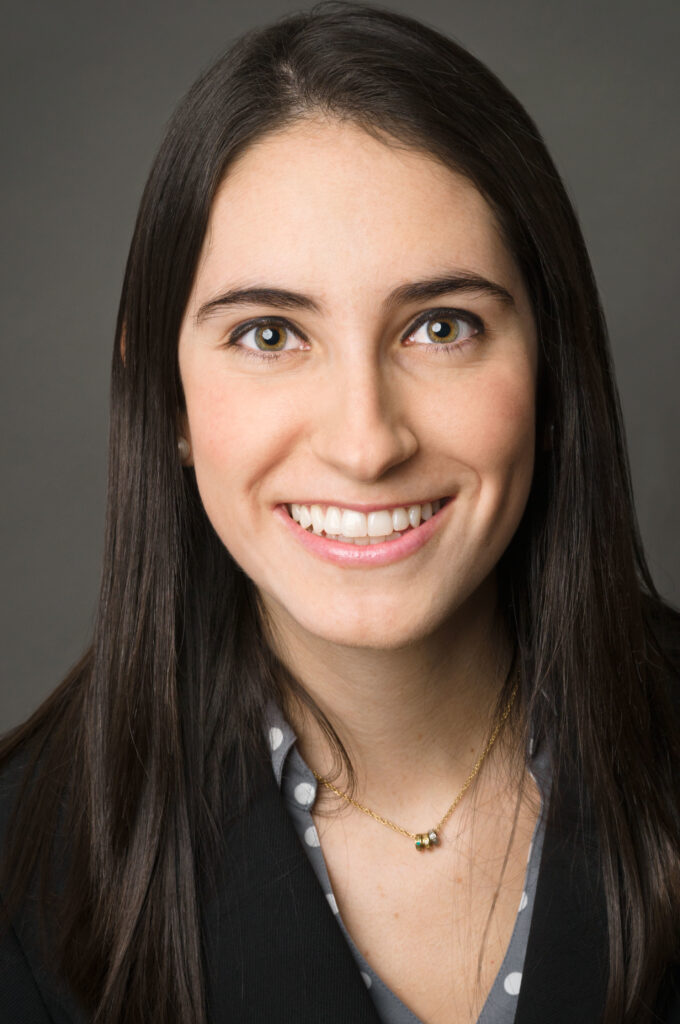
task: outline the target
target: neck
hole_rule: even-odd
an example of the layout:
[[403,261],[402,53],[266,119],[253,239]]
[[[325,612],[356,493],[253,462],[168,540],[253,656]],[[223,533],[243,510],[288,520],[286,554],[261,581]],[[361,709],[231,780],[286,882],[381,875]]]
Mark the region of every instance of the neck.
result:
[[[434,808],[441,806],[453,789],[462,784],[486,742],[498,696],[512,661],[512,646],[499,624],[494,595],[480,593],[434,633],[395,650],[338,646],[299,630],[280,613],[269,616],[275,651],[332,724],[351,761],[356,782],[356,797],[396,811],[422,801],[425,784]],[[329,740],[308,708],[297,699],[287,700],[286,711],[297,734],[301,753],[308,765],[343,789],[350,783],[344,766],[340,771]]]

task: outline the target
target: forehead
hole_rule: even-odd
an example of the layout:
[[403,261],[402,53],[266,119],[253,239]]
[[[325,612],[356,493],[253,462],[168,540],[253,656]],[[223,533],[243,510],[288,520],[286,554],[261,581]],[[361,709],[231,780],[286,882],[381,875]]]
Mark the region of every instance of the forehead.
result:
[[380,141],[353,123],[330,120],[307,120],[266,136],[245,150],[227,172],[213,203],[197,277],[197,288],[201,294],[229,283],[269,277],[272,284],[306,286],[330,298],[342,292],[345,301],[360,301],[379,289],[392,287],[396,280],[417,279],[435,270],[456,267],[489,276],[517,290],[519,274],[490,206],[470,181],[423,151]]

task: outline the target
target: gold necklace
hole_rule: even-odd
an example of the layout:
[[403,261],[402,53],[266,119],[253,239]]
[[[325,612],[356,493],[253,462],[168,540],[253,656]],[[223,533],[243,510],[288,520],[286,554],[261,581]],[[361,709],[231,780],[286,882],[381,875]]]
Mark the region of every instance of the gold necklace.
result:
[[417,850],[433,849],[441,842],[440,831],[460,802],[480,770],[483,763],[494,744],[511,710],[518,690],[519,682],[516,681],[509,700],[498,723],[492,733],[485,748],[479,757],[454,800],[443,816],[434,827],[423,833],[413,833],[371,810],[334,786],[331,782],[312,769],[315,778],[335,794],[378,822],[413,840]]

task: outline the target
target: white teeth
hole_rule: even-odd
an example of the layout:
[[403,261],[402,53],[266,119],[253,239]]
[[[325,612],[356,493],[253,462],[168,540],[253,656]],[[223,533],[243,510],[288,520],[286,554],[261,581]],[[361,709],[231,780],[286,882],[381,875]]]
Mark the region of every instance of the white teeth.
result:
[[353,510],[344,510],[342,513],[342,533],[346,536],[352,538],[365,537],[367,533],[367,518],[364,513]]
[[314,532],[317,533],[321,533],[325,528],[325,523],[326,517],[320,505],[311,505],[311,520]]
[[426,503],[388,509],[377,510],[367,514],[351,509],[343,509],[337,506],[307,505],[292,503],[289,507],[290,516],[304,529],[315,534],[328,536],[346,543],[355,543],[361,545],[380,543],[398,539],[409,527],[415,528],[438,512],[447,499],[441,499]]
[[412,505],[408,507],[408,516],[409,522],[412,528],[416,528],[420,524],[421,516],[421,505]]
[[367,518],[367,531],[369,537],[385,536],[390,534],[393,529],[392,515],[390,511],[386,510],[370,512]]
[[391,514],[392,524],[392,529],[395,531],[402,531],[407,529],[409,525],[408,511],[403,508],[398,508],[393,510]]
[[330,536],[334,536],[340,534],[342,531],[342,514],[339,508],[331,506],[326,511],[325,533]]

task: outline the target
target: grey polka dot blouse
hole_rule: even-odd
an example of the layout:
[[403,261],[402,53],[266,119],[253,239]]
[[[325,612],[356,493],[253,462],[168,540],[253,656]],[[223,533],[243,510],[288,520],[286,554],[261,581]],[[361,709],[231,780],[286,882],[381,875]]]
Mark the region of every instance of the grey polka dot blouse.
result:
[[[266,727],[274,774],[289,814],[339,926],[353,954],[362,977],[369,991],[380,1019],[386,1024],[423,1024],[420,1020],[381,979],[366,961],[354,943],[342,920],[330,882],[318,836],[311,813],[317,794],[317,781],[298,750],[295,733],[277,705],[270,702],[266,712]],[[549,763],[545,751],[529,749],[528,764],[541,796],[541,808],[530,847],[524,886],[512,935],[501,966],[476,1024],[513,1024],[521,982],[539,868],[550,787]]]

